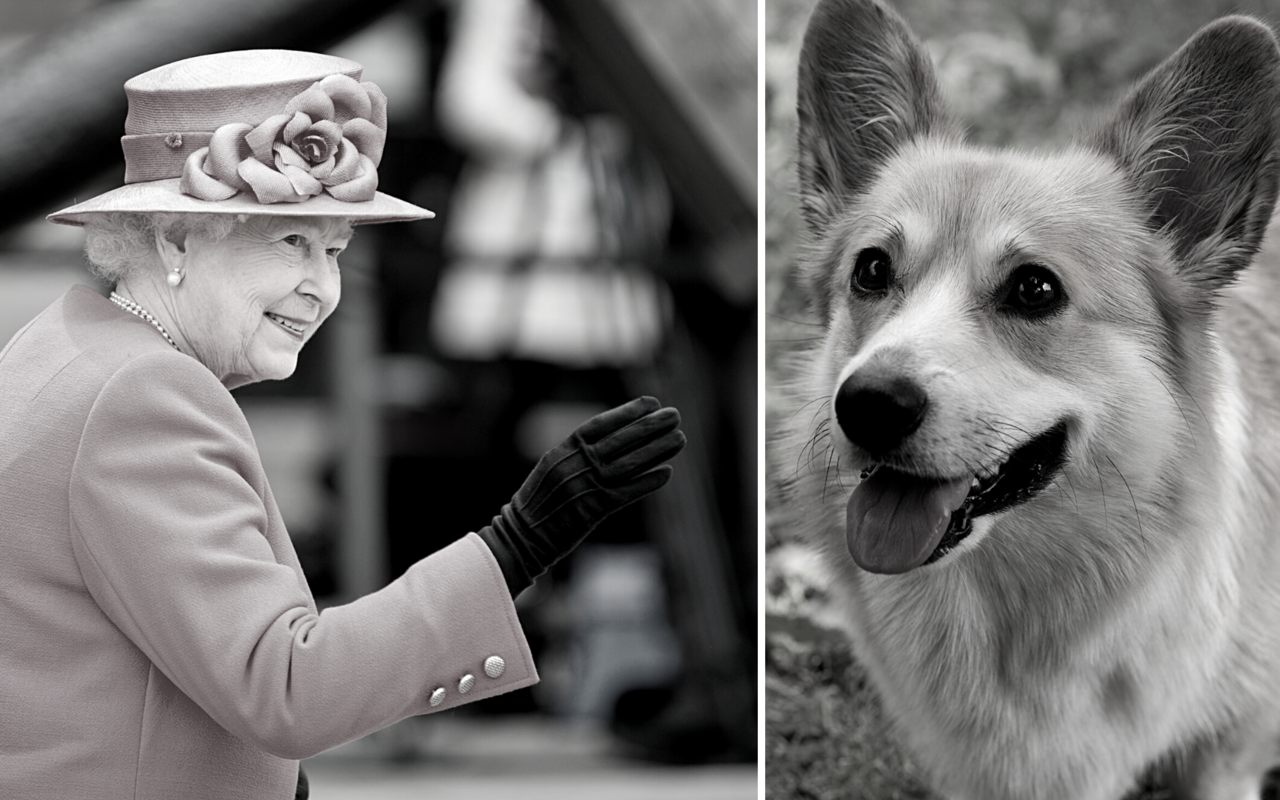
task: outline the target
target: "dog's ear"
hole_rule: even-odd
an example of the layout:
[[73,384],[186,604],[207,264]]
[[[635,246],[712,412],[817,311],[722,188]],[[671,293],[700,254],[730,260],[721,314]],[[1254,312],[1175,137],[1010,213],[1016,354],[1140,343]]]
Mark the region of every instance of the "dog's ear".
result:
[[878,168],[906,141],[944,127],[942,104],[929,55],[895,13],[874,0],[820,0],[810,17],[799,60],[798,93],[799,182],[803,209],[810,227],[821,232],[851,197],[864,190]]
[[1259,247],[1275,203],[1277,191],[1277,110],[1280,106],[1280,50],[1270,29],[1256,20],[1237,16],[1223,18],[1205,27],[1140,82],[1122,102],[1114,118],[1093,140],[1093,146],[1116,158],[1146,204],[1150,226],[1169,235],[1182,274],[1205,289],[1206,300],[1247,266]]

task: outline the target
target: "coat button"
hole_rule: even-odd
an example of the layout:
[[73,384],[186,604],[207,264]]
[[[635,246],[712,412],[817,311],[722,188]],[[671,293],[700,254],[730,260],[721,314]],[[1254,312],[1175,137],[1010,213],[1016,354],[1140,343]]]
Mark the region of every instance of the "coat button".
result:
[[444,701],[446,694],[446,690],[443,688],[437,688],[431,694],[429,702],[432,707],[438,706]]
[[459,691],[464,694],[470,691],[475,684],[475,679],[473,675],[467,674],[460,679],[459,686]]
[[502,675],[505,669],[505,660],[498,656],[491,656],[485,660],[484,665],[485,674],[490,678],[496,679]]

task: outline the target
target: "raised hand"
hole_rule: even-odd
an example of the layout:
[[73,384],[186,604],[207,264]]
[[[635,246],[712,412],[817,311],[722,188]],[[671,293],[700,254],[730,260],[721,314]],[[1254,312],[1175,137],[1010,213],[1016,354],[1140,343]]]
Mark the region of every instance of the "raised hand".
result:
[[663,463],[679,453],[686,441],[679,428],[680,414],[675,408],[665,408],[653,397],[642,397],[602,413],[584,423],[563,442],[545,454],[512,499],[486,527],[477,532],[495,554],[513,597],[577,546],[603,518],[662,487],[671,477],[672,467]]

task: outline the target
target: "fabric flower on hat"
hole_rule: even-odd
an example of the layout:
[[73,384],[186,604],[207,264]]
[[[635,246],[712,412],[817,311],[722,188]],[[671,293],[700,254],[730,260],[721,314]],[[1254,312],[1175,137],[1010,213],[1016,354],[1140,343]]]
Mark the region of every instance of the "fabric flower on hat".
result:
[[376,170],[386,141],[386,97],[374,83],[358,82],[347,75],[337,74],[324,78],[291,99],[282,112],[258,124],[228,123],[215,130],[208,146],[193,153],[185,163],[180,183],[181,192],[206,200],[225,200],[243,191],[252,191],[259,203],[300,202],[325,191],[336,199],[351,202],[373,200],[378,183]]

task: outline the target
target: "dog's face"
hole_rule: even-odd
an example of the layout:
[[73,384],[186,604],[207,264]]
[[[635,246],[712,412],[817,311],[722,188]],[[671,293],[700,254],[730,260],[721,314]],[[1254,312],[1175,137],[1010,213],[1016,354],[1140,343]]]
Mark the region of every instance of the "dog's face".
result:
[[863,568],[894,573],[934,561],[972,535],[973,520],[1002,513],[1051,487],[1063,466],[1111,458],[1122,473],[1142,475],[1125,462],[1162,460],[1165,440],[1148,432],[1173,428],[1177,411],[1163,374],[1160,312],[1150,291],[1162,251],[1126,201],[1128,195],[1116,170],[1092,154],[1077,152],[1050,159],[997,156],[934,143],[909,146],[893,157],[828,238],[821,293],[831,299],[820,375],[843,463],[856,473],[878,469],[854,494],[849,523],[850,549]]
[[[1274,40],[1254,22],[1238,21],[1189,43],[1133,93],[1110,126],[1086,145],[1046,157],[968,149],[947,126],[927,58],[897,17],[869,0],[829,0],[816,9],[802,56],[800,95],[802,194],[814,239],[808,266],[812,296],[827,328],[812,368],[808,394],[828,400],[826,426],[840,471],[858,483],[847,497],[846,544],[854,561],[870,572],[896,573],[943,561],[952,550],[975,547],[994,522],[1008,515],[1058,513],[1111,489],[1123,483],[1137,522],[1139,502],[1161,492],[1159,470],[1194,433],[1188,391],[1211,340],[1214,292],[1233,278],[1255,252],[1275,198],[1271,121],[1239,88],[1242,72],[1254,70],[1275,88]],[[1206,109],[1206,91],[1222,101]]]

